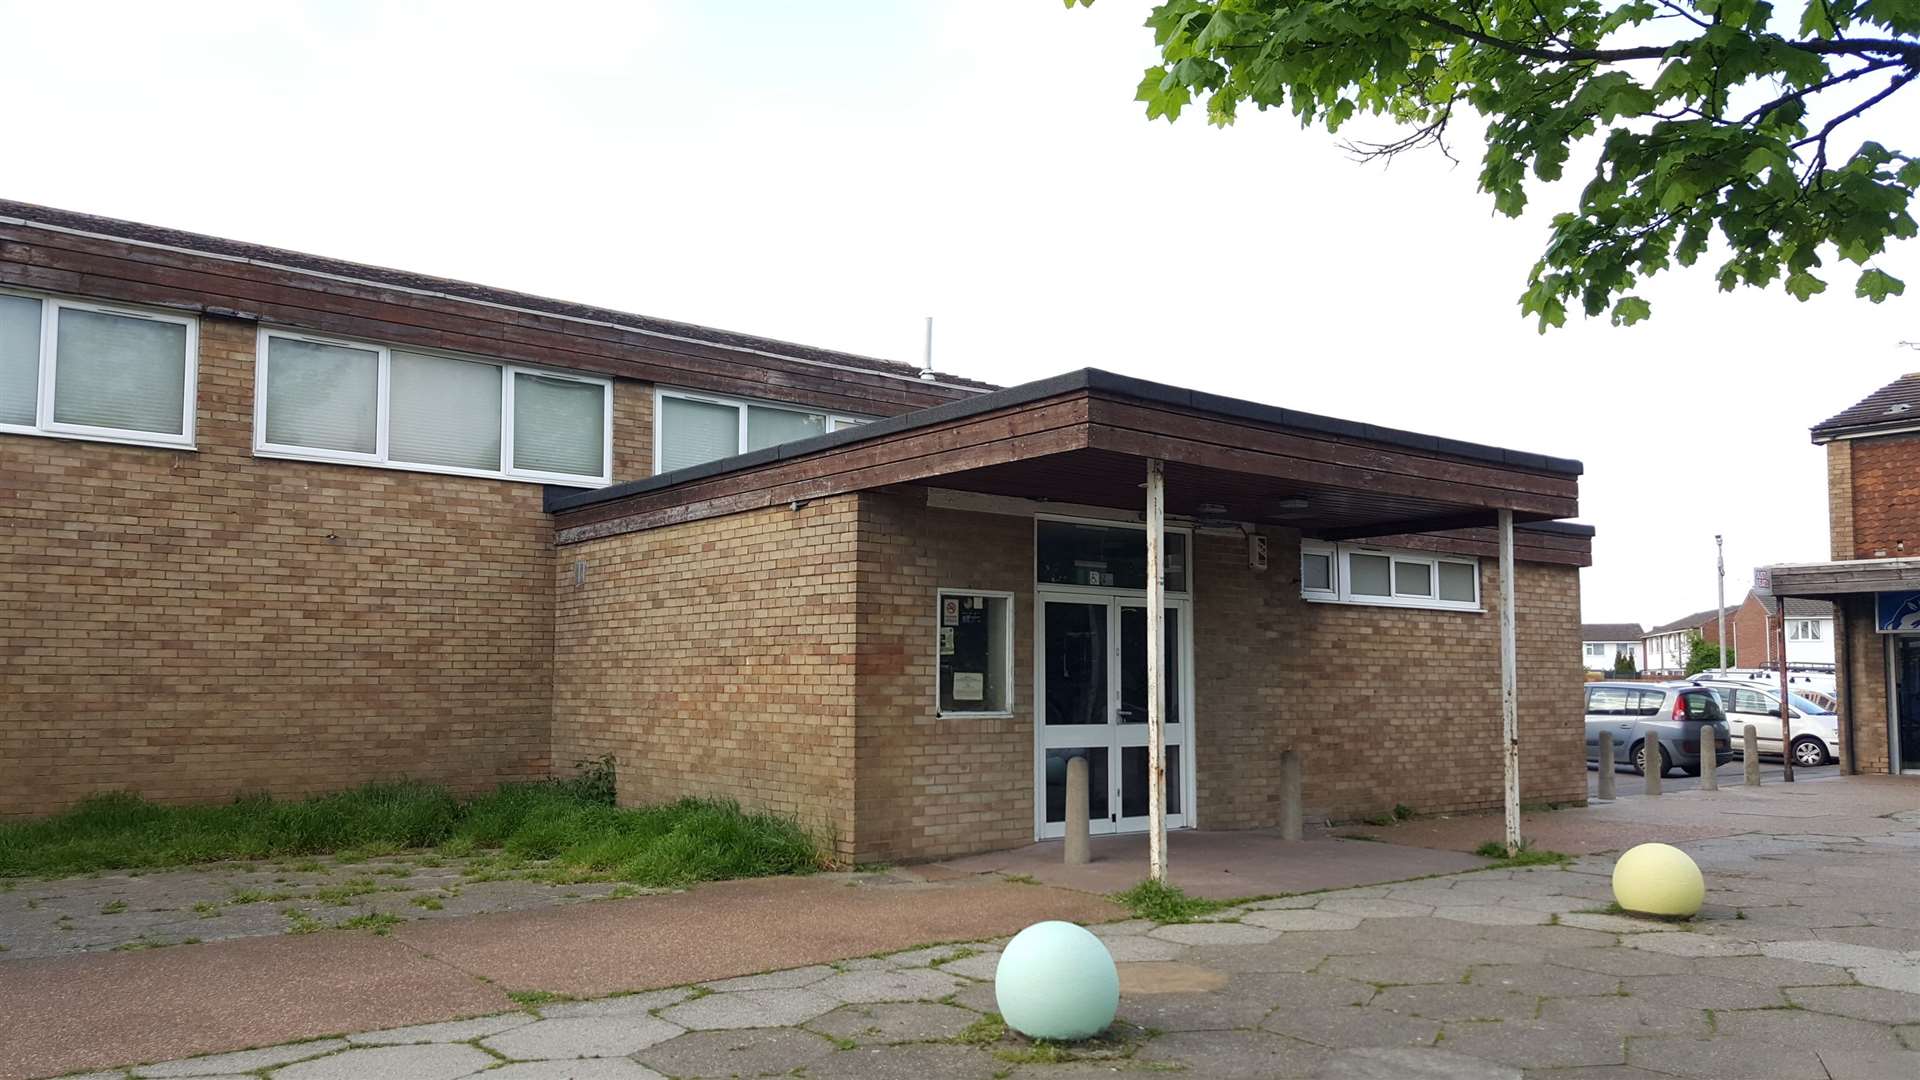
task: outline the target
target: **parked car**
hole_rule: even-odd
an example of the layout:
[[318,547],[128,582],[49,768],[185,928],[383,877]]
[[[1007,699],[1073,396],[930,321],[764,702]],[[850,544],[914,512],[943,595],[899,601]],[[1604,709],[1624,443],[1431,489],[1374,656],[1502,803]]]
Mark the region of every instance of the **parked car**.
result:
[[[1737,737],[1746,725],[1755,726],[1757,750],[1764,755],[1780,755],[1783,751],[1778,691],[1743,682],[1706,681],[1698,684],[1714,691],[1719,697],[1730,727]],[[1833,710],[1809,696],[1794,691],[1789,697],[1789,722],[1791,726],[1793,759],[1796,766],[1811,767],[1828,764],[1837,760],[1838,742],[1838,719]]]
[[1714,766],[1735,759],[1736,753],[1730,741],[1726,714],[1714,690],[1689,683],[1652,683],[1607,681],[1586,686],[1585,731],[1588,761],[1598,764],[1599,732],[1610,729],[1614,745],[1614,764],[1629,764],[1636,773],[1644,773],[1651,758],[1664,776],[1677,767],[1693,777],[1701,774],[1701,728],[1711,725],[1715,728],[1716,750]]
[[[1830,666],[1814,665],[1790,666],[1788,670],[1788,681],[1792,692],[1804,694],[1813,691],[1832,697],[1837,688],[1836,676]],[[1707,670],[1690,677],[1689,681],[1696,683],[1714,682],[1749,683],[1777,687],[1779,682],[1778,668],[1732,668]]]

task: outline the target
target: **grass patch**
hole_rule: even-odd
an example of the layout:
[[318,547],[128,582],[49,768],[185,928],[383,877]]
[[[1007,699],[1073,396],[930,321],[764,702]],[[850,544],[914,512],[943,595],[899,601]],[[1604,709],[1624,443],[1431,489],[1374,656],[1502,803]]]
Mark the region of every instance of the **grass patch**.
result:
[[124,899],[117,899],[101,906],[100,914],[105,915],[111,915],[121,913],[126,911],[128,906]]
[[444,904],[440,899],[429,895],[416,895],[408,900],[411,904],[424,910],[433,911],[443,910]]
[[[479,879],[512,876],[561,883],[610,879],[650,887],[672,887],[713,880],[811,872],[831,866],[826,844],[788,817],[746,811],[731,801],[690,799],[629,810],[612,805],[612,777],[603,762],[574,780],[504,785],[491,793],[463,803],[442,787],[413,783],[382,783],[292,802],[257,794],[216,806],[158,806],[126,792],[95,796],[61,816],[0,827],[0,877],[72,875],[111,869],[189,865],[238,859],[293,858],[334,853],[338,862],[352,862],[411,849],[437,848],[448,857],[484,851],[497,853],[480,868]],[[368,875],[314,891],[315,898],[340,902],[376,889]]]
[[1509,856],[1504,844],[1497,841],[1487,841],[1474,850],[1475,855],[1495,860],[1499,867],[1515,867],[1561,865],[1574,861],[1574,857],[1565,853],[1533,848],[1524,841],[1518,851]]
[[573,996],[562,993],[540,990],[523,990],[507,992],[509,999],[524,1009],[576,1000]]
[[344,920],[337,924],[337,929],[350,930],[367,930],[378,936],[389,936],[392,927],[405,921],[401,917],[388,913],[368,913]]
[[966,1045],[983,1046],[990,1045],[1000,1041],[1006,1035],[1007,1027],[1001,1016],[995,1012],[983,1015],[966,1028],[951,1038],[953,1042]]
[[1111,898],[1129,910],[1132,916],[1161,923],[1184,923],[1232,906],[1232,902],[1203,899],[1189,895],[1177,886],[1155,880],[1146,880],[1128,890],[1113,894]]

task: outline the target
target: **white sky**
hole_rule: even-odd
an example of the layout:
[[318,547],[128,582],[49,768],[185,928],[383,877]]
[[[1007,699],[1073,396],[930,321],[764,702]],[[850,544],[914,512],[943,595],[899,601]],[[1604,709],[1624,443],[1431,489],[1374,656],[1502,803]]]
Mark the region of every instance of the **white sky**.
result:
[[[1779,292],[1717,295],[1705,265],[1650,286],[1654,320],[1624,331],[1597,320],[1538,337],[1515,303],[1552,212],[1570,204],[1573,191],[1543,193],[1523,220],[1500,219],[1474,187],[1477,154],[1463,139],[1458,168],[1433,154],[1383,168],[1352,163],[1331,136],[1251,112],[1233,129],[1146,121],[1132,92],[1153,51],[1140,0],[1066,12],[1057,0],[578,3],[204,3],[189,18],[173,6],[2,1],[5,196],[437,274],[873,355],[918,361],[924,315],[934,314],[939,368],[1009,384],[1089,365],[1311,411],[1583,459],[1582,519],[1600,529],[1582,597],[1587,620],[1662,622],[1714,604],[1713,533],[1726,533],[1729,602],[1744,596],[1752,564],[1827,557],[1824,460],[1806,428],[1920,363],[1896,342],[1920,339],[1920,250],[1910,243],[1879,264],[1911,284],[1910,296],[1877,307],[1853,299],[1851,266],[1830,275],[1830,294],[1802,306]],[[1912,133],[1920,114],[1909,105],[1853,135]]]

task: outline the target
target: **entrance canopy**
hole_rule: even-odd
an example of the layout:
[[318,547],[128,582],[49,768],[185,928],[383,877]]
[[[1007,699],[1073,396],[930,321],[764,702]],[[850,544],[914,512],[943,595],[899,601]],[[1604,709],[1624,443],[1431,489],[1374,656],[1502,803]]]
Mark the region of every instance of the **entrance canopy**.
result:
[[1510,511],[1516,523],[1534,523],[1517,540],[1523,560],[1588,565],[1591,528],[1556,523],[1576,514],[1580,462],[1313,415],[1085,368],[1065,375],[595,491],[550,493],[546,507],[556,515],[560,545],[851,492],[910,485],[1140,512],[1144,461],[1164,461],[1168,515],[1290,528],[1326,540],[1392,537],[1418,547],[1418,534],[1455,533],[1454,540],[1492,549],[1498,511]]

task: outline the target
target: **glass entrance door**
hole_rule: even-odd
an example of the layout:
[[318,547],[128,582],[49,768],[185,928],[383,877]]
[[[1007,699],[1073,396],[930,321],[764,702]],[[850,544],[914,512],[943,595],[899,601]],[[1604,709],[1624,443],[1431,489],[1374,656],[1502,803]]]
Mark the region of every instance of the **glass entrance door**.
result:
[[1900,635],[1892,639],[1895,662],[1894,742],[1895,772],[1920,772],[1920,636]]
[[[1090,825],[1094,833],[1144,830],[1148,825],[1149,759],[1147,744],[1146,610],[1137,597],[1091,596],[1081,593],[1042,593],[1037,596],[1036,702],[1039,751],[1036,764],[1041,837],[1064,834],[1067,760],[1082,755],[1089,761]],[[1191,699],[1190,607],[1185,599],[1167,602],[1163,685],[1166,695],[1166,779],[1168,827],[1185,827],[1190,802],[1192,764],[1189,746]]]

